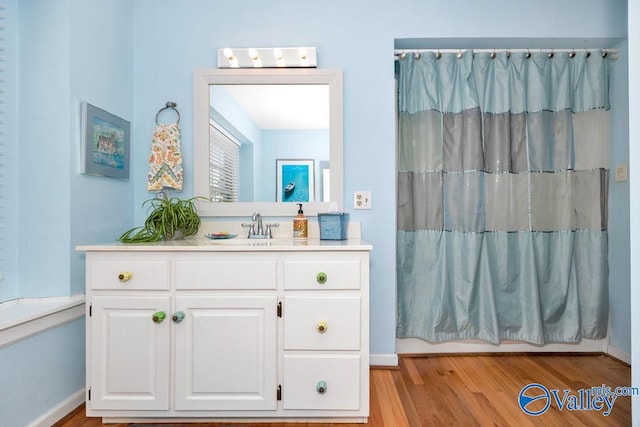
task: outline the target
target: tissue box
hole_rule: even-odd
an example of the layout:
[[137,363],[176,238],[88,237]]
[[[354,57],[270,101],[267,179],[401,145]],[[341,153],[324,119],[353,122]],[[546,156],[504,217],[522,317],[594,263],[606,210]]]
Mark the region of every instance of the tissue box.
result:
[[320,235],[320,240],[346,240],[347,236],[349,217],[349,213],[319,213],[318,216]]

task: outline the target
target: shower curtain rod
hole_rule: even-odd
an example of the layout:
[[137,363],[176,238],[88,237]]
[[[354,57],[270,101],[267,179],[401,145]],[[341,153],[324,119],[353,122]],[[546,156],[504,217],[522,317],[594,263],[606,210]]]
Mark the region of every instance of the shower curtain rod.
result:
[[397,60],[401,54],[412,54],[428,52],[437,53],[461,53],[470,50],[474,53],[493,53],[504,52],[506,51],[510,53],[560,53],[597,52],[607,56],[612,59],[618,59],[619,55],[620,49],[606,48],[587,48],[569,49],[563,48],[559,49],[549,48],[529,48],[525,49],[521,48],[511,49],[506,48],[494,49],[466,49],[394,49],[394,58]]

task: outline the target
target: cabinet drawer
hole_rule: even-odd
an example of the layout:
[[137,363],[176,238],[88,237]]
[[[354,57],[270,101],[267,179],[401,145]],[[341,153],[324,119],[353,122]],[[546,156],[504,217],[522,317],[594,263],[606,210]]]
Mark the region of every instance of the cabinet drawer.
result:
[[361,300],[359,294],[351,296],[316,296],[312,297],[296,296],[285,297],[284,308],[284,349],[289,350],[360,350],[360,306]]
[[176,260],[176,288],[181,290],[192,289],[213,289],[217,290],[228,289],[276,289],[277,283],[277,261],[273,259],[258,259],[221,256],[214,259],[182,259]]
[[331,354],[321,355],[296,355],[284,354],[283,409],[359,410],[360,408],[360,355],[356,354],[342,355]]
[[169,290],[169,279],[170,263],[167,259],[149,258],[138,255],[123,256],[118,257],[108,257],[87,261],[87,279],[92,289],[106,290]]
[[360,272],[361,266],[360,259],[338,259],[328,260],[324,258],[312,259],[306,259],[296,260],[284,260],[284,288],[290,290],[333,289],[359,289],[361,277]]

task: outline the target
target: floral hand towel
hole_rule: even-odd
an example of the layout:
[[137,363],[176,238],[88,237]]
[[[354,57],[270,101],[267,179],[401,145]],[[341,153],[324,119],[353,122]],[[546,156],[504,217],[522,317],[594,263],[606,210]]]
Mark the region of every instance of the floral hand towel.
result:
[[168,187],[181,191],[183,183],[183,172],[181,148],[180,133],[178,123],[160,124],[156,125],[153,136],[151,152],[149,160],[149,167],[147,187],[149,191],[160,191],[164,188]]

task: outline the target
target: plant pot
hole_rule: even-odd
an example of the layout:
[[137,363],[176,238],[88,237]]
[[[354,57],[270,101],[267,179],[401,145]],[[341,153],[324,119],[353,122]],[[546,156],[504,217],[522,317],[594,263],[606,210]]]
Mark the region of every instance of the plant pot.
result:
[[183,232],[180,230],[176,230],[173,236],[171,237],[169,237],[163,236],[163,240],[169,241],[180,240],[184,240],[185,237]]

